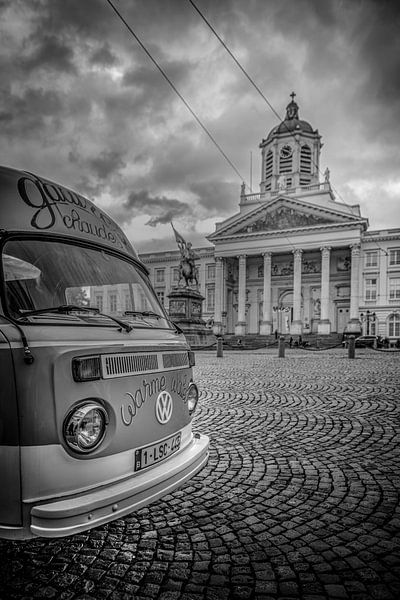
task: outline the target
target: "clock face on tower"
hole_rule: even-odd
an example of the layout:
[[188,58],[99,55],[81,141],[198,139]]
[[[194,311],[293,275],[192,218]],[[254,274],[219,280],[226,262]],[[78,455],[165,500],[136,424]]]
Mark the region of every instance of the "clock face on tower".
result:
[[288,145],[284,145],[280,150],[280,156],[283,158],[289,158],[292,156],[293,152],[292,148]]

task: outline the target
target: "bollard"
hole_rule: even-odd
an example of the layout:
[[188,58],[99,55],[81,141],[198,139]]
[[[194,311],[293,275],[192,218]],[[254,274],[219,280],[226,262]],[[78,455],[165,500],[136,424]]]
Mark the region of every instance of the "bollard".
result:
[[355,337],[354,335],[350,335],[349,337],[348,335],[348,358],[350,359],[354,359],[355,357]]
[[217,337],[217,357],[223,357],[223,340],[222,336],[218,336],[220,337]]
[[282,336],[279,337],[278,348],[278,357],[280,358],[284,358],[285,356],[285,338]]

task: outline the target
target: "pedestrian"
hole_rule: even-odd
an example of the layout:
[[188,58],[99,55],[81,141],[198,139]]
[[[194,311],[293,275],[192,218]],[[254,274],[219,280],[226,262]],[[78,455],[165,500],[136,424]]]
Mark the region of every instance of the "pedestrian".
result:
[[289,342],[289,347],[292,348],[293,343],[293,339],[291,335]]
[[278,336],[278,331],[276,328],[274,333],[275,337],[275,340],[277,340]]
[[302,341],[302,337],[300,334],[299,338],[298,343],[299,341],[299,346],[302,346],[303,342]]

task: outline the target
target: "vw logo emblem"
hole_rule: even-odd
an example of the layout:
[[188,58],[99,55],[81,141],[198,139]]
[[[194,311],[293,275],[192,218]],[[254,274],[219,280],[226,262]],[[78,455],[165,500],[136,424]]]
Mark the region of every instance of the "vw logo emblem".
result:
[[158,396],[156,402],[155,409],[157,420],[162,424],[166,424],[170,420],[172,413],[173,407],[173,403],[171,395],[166,391],[162,391]]

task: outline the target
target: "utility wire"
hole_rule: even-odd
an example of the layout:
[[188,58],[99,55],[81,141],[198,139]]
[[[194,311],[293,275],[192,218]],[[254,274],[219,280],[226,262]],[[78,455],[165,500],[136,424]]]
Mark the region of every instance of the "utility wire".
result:
[[[153,63],[178,96],[194,118],[216,147],[231,167],[243,182],[246,180],[244,179],[236,167],[226,154],[222,148],[188,103],[179,91],[163,69],[154,58],[118,10],[114,5],[111,0],[106,0],[119,18],[139,44],[143,50]],[[246,184],[249,189],[251,188]]]
[[[245,76],[261,96],[278,119],[286,127],[287,131],[293,138],[296,144],[300,145],[300,142],[296,138],[294,133],[290,131],[285,122],[278,113],[261,90],[240,63],[216,31],[214,27],[210,23],[192,0],[188,0],[193,7],[213,33],[228,53]],[[334,188],[331,183],[331,188],[338,196],[342,200],[343,204],[346,204],[338,192]],[[322,175],[322,173],[317,165],[313,159],[311,159],[319,174]]]
[[269,107],[279,120],[280,121],[282,120],[279,114],[268,100],[261,90],[250,76],[242,66],[228,47],[210,23],[198,8],[192,0],[189,0],[193,7],[198,13],[203,20],[214,34],[225,49],[248,80],[254,86],[257,91],[268,105]]

